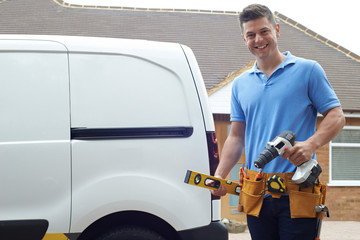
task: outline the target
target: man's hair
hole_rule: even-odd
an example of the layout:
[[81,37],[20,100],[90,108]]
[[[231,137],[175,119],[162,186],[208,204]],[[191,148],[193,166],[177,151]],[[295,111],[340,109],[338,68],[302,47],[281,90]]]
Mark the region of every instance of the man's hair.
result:
[[241,32],[243,32],[243,24],[249,21],[258,19],[259,18],[266,17],[271,24],[275,27],[276,25],[275,17],[274,16],[270,9],[267,6],[259,4],[251,4],[243,9],[239,16],[240,22]]

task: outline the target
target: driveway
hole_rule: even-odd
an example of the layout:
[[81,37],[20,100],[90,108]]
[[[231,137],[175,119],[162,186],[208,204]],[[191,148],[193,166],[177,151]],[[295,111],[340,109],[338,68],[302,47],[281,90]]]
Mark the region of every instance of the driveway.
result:
[[[322,225],[322,229],[320,237],[321,237],[321,240],[360,240],[360,222],[348,221],[323,221]],[[235,234],[229,234],[229,240],[251,240],[251,238],[248,229],[243,233]]]

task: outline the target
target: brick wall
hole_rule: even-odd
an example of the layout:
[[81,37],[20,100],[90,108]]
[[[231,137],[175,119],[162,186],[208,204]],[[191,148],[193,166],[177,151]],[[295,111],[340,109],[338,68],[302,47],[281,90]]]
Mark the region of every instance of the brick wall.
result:
[[[337,221],[360,221],[360,187],[351,187],[349,186],[343,187],[327,186],[327,192],[326,205],[328,206],[330,214],[330,218],[324,220]],[[318,161],[321,166],[323,171],[320,177],[320,181],[327,184],[329,183],[329,145],[325,145],[320,149],[316,152]],[[360,118],[346,118],[346,126],[360,126]],[[320,117],[318,123],[320,123],[322,119]]]
[[330,218],[325,220],[336,221],[360,221],[360,187],[328,187],[327,198],[326,205],[328,206],[330,214]]
[[[327,192],[326,205],[328,206],[330,214],[330,218],[324,220],[337,221],[360,221],[360,187],[343,187],[327,186]],[[320,177],[320,181],[325,184],[329,184],[329,145],[327,144],[321,148],[316,152],[318,161],[321,166],[323,171]],[[227,117],[214,116],[216,132],[218,140],[220,153],[227,136],[227,127],[230,123]],[[229,207],[229,196],[222,197],[222,217],[227,218],[241,222],[246,222],[246,217],[242,214],[233,214],[237,207]],[[360,118],[347,118],[346,126],[360,126]],[[238,162],[243,162],[245,157],[242,157]],[[322,121],[321,116],[318,120],[318,124]]]

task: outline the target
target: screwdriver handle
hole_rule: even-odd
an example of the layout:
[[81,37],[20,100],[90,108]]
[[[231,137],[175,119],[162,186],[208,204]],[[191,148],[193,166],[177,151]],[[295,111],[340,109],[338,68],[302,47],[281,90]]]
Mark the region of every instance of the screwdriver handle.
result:
[[262,176],[261,172],[258,172],[256,176],[255,177],[255,181],[261,181],[262,180]]

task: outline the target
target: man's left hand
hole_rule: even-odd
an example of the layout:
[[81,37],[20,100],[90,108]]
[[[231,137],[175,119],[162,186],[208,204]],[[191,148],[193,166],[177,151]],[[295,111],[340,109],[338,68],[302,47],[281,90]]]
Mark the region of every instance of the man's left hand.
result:
[[310,144],[305,141],[306,142],[296,142],[296,144],[291,148],[285,152],[282,156],[283,159],[288,158],[288,160],[296,166],[300,166],[303,163],[311,159],[312,158],[315,151],[315,150]]

